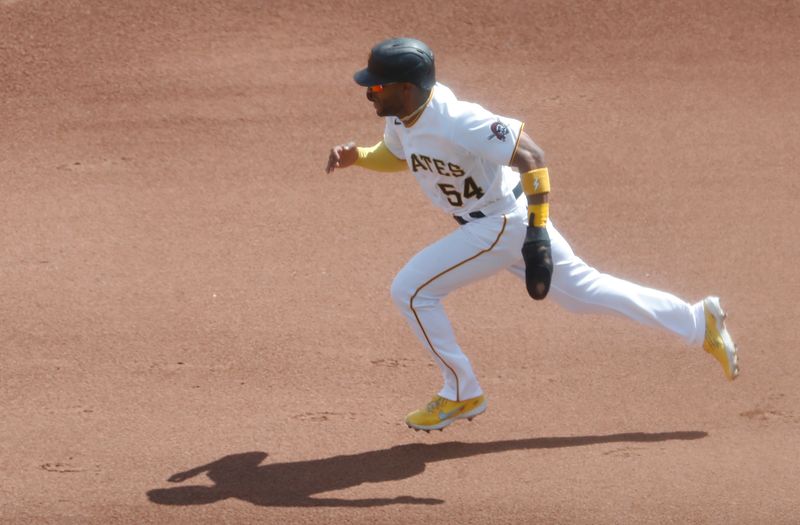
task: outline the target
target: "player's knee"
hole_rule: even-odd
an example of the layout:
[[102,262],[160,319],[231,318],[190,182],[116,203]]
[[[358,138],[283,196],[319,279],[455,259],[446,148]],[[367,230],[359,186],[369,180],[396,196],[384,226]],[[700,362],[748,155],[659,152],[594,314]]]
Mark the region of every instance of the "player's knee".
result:
[[411,276],[404,275],[402,271],[394,280],[392,284],[391,291],[392,298],[396,306],[401,310],[405,312],[425,310],[439,307],[441,298],[434,290],[429,287],[423,287],[423,285]]
[[401,272],[395,278],[391,287],[391,294],[393,301],[398,308],[403,309],[409,309],[412,296],[414,292],[414,288],[410,284],[407,279],[406,280]]

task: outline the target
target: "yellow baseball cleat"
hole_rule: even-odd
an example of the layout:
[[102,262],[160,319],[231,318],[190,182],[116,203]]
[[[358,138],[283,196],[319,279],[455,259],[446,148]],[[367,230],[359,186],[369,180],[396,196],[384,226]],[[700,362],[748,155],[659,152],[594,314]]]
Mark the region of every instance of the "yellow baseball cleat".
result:
[[725,325],[726,314],[722,309],[718,297],[710,296],[703,300],[706,325],[703,347],[710,354],[722,365],[725,375],[729,380],[733,380],[738,376],[739,372],[737,349]]
[[441,430],[455,421],[461,419],[471,420],[485,411],[487,404],[484,395],[462,401],[453,401],[437,395],[432,400],[425,408],[412,412],[406,417],[405,422],[411,429],[428,431],[433,430]]

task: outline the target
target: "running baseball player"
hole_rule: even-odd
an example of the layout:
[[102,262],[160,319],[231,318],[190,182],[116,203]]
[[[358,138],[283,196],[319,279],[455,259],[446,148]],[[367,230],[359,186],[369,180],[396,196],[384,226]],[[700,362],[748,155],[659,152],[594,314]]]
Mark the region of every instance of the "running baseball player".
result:
[[383,139],[372,147],[357,147],[353,142],[334,146],[330,151],[325,172],[354,165],[383,172],[410,170],[429,199],[458,223],[456,230],[416,254],[399,272],[391,286],[392,299],[424,346],[429,350],[440,369],[445,383],[429,404],[407,415],[405,422],[414,430],[440,430],[461,418],[470,420],[486,410],[487,400],[468,359],[457,342],[441,301],[449,292],[505,269],[524,280],[529,295],[537,301],[548,297],[570,311],[589,313],[618,313],[644,325],[661,328],[682,338],[687,344],[701,346],[720,363],[727,378],[733,381],[739,373],[737,350],[725,325],[725,315],[716,296],[691,304],[669,293],[637,285],[597,271],[578,258],[549,218],[550,175],[541,149],[526,132],[520,120],[495,114],[477,104],[458,100],[452,91],[435,79],[434,55],[426,43],[410,38],[391,38],[372,47],[367,67],[355,73],[354,81],[363,87],[378,116],[385,118]]

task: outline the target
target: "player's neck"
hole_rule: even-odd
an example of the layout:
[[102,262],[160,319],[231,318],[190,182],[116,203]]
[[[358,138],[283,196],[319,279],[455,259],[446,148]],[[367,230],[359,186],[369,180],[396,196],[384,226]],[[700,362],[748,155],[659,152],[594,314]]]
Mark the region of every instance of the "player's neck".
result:
[[415,121],[426,106],[430,98],[431,91],[427,91],[417,90],[412,100],[406,105],[408,110],[406,115],[399,117],[404,124],[409,125]]

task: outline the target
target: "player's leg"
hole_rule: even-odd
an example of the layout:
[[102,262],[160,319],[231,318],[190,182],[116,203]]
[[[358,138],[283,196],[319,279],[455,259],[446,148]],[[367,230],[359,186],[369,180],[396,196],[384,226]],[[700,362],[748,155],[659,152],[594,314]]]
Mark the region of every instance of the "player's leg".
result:
[[432,354],[442,372],[445,384],[439,395],[450,399],[457,400],[474,397],[482,393],[468,359],[459,346],[441,301],[452,291],[461,287],[489,276],[507,267],[518,255],[518,246],[524,233],[518,227],[513,229],[503,216],[485,218],[457,229],[450,234],[420,251],[403,267],[394,280],[391,291],[393,300],[423,344]]
[[[483,393],[468,358],[457,343],[453,330],[442,304],[442,299],[453,290],[489,276],[509,266],[519,255],[519,247],[524,237],[524,229],[519,221],[509,221],[505,216],[484,218],[459,228],[450,234],[422,250],[411,259],[397,275],[392,285],[392,298],[407,320],[411,328],[431,354],[441,371],[445,383],[438,395],[445,400],[457,402],[479,398]],[[436,407],[437,412],[449,413],[448,406]]]
[[[690,344],[699,344],[703,338],[704,328],[703,303],[690,304],[669,293],[635,284],[598,271],[576,256],[567,242],[550,223],[547,228],[551,239],[554,272],[548,297],[571,312],[596,314],[616,313],[648,326],[658,327],[678,335]],[[519,262],[510,269],[513,273],[524,280],[524,262]]]
[[[705,349],[721,363],[727,376],[732,380],[738,373],[738,368],[735,347],[724,325],[724,315],[716,298],[707,298],[703,301],[691,304],[669,293],[640,285],[597,271],[575,255],[568,243],[550,223],[547,228],[551,239],[554,271],[549,298],[569,310],[580,313],[616,313],[645,325],[663,329],[680,337],[690,345],[698,345],[702,342]],[[524,262],[519,261],[509,269],[524,281]]]

